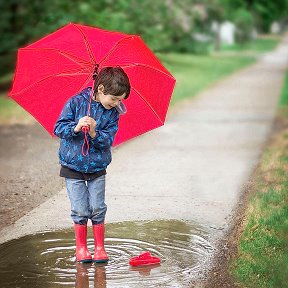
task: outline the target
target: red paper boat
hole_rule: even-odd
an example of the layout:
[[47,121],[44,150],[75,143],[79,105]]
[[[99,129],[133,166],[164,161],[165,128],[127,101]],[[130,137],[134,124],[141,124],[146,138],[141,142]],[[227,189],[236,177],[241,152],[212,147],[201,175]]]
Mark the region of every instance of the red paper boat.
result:
[[141,253],[139,256],[134,257],[130,259],[129,264],[132,266],[141,266],[150,265],[159,264],[161,260],[158,257],[154,256],[151,255],[149,251]]

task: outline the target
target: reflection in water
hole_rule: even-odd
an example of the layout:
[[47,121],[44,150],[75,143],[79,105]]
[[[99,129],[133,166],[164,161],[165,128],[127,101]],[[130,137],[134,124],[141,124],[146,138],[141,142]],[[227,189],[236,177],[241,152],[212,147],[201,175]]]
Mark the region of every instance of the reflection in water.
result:
[[151,270],[156,268],[160,266],[160,264],[154,264],[156,265],[152,265],[140,267],[136,267],[130,266],[130,271],[135,271],[140,272],[138,273],[142,276],[150,276],[151,272]]
[[[75,287],[78,288],[87,288],[91,287],[98,288],[106,288],[107,286],[106,278],[105,263],[104,265],[98,264],[94,266],[93,264],[91,263],[76,263],[76,280]],[[92,265],[93,266],[95,267],[92,267],[94,271],[94,286],[90,286],[89,279],[89,267],[90,269]]]
[[80,263],[76,263],[76,267],[77,271],[76,276],[76,280],[75,287],[78,288],[89,288],[89,278],[88,265],[91,266],[91,264]]
[[[75,288],[87,288],[91,287],[98,288],[107,288],[106,274],[106,270],[105,266],[108,264],[97,264],[95,265],[91,263],[77,263],[76,261],[76,279]],[[156,268],[160,266],[160,264],[155,264],[157,265],[152,265],[140,267],[130,267],[129,269],[130,271],[139,272],[139,275],[144,276],[150,276],[151,270]],[[89,283],[89,269],[94,272],[94,286],[91,286],[91,280]]]
[[95,267],[94,280],[94,288],[105,288],[107,287],[105,267],[97,266],[99,267]]
[[[210,255],[213,249],[208,241],[209,231],[206,227],[200,226],[190,222],[172,221],[148,221],[144,222],[127,222],[112,224],[107,224],[105,246],[110,259],[108,264],[85,264],[75,263],[75,246],[73,229],[69,229],[55,232],[50,232],[27,236],[0,245],[0,287],[19,287],[23,288],[40,287],[105,287],[127,287],[131,288],[152,287],[189,287],[189,282],[193,276],[197,275]],[[161,264],[156,266],[136,267],[129,267],[129,258],[139,255],[142,251],[148,251],[161,259]],[[93,253],[93,237],[91,231],[88,237],[88,248]]]

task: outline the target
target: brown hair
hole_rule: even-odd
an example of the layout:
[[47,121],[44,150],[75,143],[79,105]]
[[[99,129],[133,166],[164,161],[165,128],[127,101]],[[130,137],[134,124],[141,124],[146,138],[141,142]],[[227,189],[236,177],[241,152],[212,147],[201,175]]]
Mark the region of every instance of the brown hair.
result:
[[130,84],[129,79],[127,75],[124,70],[120,67],[106,67],[102,69],[98,74],[97,71],[97,66],[96,68],[93,75],[93,79],[95,80],[94,85],[94,93],[97,93],[98,86],[102,84],[104,87],[104,94],[108,94],[116,96],[120,96],[124,94],[125,92],[125,96],[124,100],[128,98],[130,93]]

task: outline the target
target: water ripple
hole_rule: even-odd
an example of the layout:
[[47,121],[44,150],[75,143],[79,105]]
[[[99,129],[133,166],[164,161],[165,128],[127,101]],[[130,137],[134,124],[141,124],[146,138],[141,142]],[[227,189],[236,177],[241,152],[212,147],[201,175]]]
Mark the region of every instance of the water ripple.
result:
[[[75,287],[79,288],[98,287],[136,288],[147,287],[185,287],[193,275],[198,274],[202,266],[213,250],[208,240],[209,230],[193,223],[177,221],[148,221],[146,222],[126,222],[106,225],[105,247],[110,259],[107,265],[81,264],[75,262],[75,247],[74,232],[70,230],[42,233],[13,240],[0,246],[0,271],[1,287],[56,287]],[[149,251],[154,255],[161,258],[161,265],[137,268],[129,266],[129,259],[144,251]],[[92,235],[88,234],[88,248],[92,253],[94,244]],[[89,226],[89,233],[93,230]]]

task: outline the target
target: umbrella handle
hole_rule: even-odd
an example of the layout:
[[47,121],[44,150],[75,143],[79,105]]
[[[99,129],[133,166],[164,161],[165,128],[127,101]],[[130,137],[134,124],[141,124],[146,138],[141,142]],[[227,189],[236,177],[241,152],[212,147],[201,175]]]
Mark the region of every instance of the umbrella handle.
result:
[[82,147],[82,154],[83,156],[87,156],[88,155],[90,146],[89,145],[89,141],[87,135],[88,131],[90,130],[89,126],[83,126],[81,129],[84,134],[84,141]]
[[90,129],[89,126],[83,126],[81,129],[84,134],[86,131],[86,134],[89,130]]

